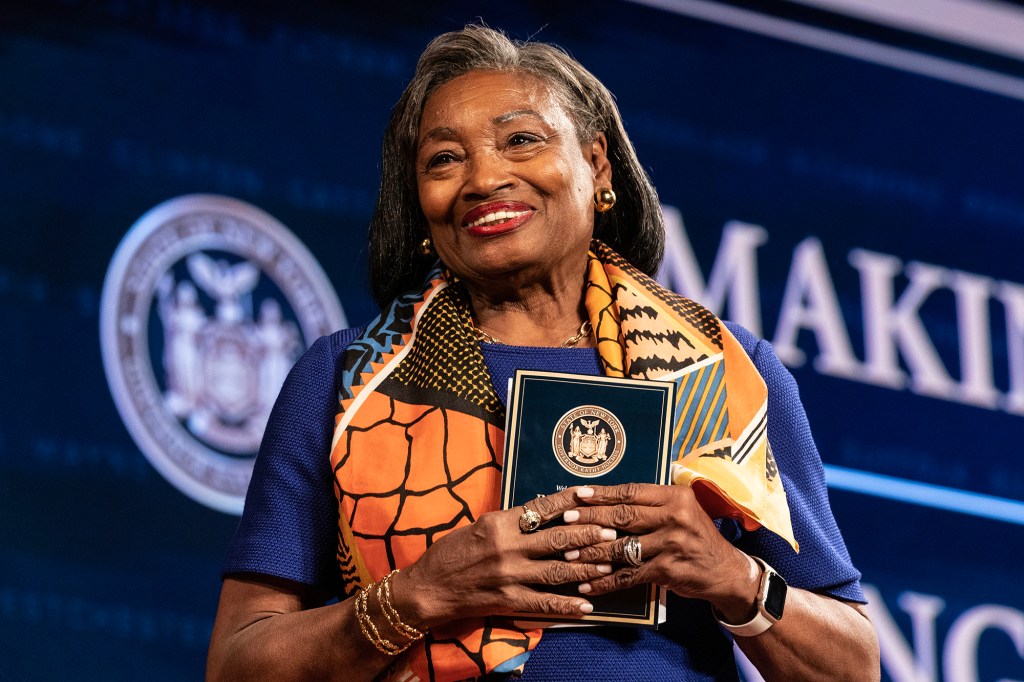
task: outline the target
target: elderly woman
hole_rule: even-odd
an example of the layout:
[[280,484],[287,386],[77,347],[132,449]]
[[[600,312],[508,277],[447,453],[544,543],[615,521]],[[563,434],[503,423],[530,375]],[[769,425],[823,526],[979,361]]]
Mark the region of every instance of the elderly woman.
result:
[[[321,339],[299,361],[282,390],[264,439],[240,526],[228,556],[208,665],[210,678],[459,680],[468,678],[737,680],[732,637],[766,679],[870,679],[879,677],[877,646],[855,570],[829,510],[821,466],[792,379],[766,344],[651,281],[662,254],[663,230],[657,197],[635,156],[609,91],[564,52],[546,44],[514,42],[487,27],[473,26],[433,40],[394,111],[385,135],[381,189],[370,233],[372,287],[383,313],[369,325]],[[499,510],[505,387],[516,368],[665,379],[714,358],[724,364],[730,430],[703,453],[724,466],[740,458],[738,416],[762,406],[759,484],[784,481],[793,513],[790,542],[765,528],[771,515],[752,517],[698,476],[675,480],[682,485],[586,486],[551,494],[524,508]],[[575,620],[593,611],[590,597],[641,583],[658,584],[668,591],[667,620],[658,630],[614,627],[534,628],[508,617],[525,611]],[[789,514],[772,527],[789,537]],[[543,586],[575,585],[556,594]]]

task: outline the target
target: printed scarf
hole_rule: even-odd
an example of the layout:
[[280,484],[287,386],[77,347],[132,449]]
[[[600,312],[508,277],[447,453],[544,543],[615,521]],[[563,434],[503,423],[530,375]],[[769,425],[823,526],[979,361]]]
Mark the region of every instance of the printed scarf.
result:
[[[398,298],[345,350],[331,460],[339,509],[338,560],[347,595],[418,559],[437,538],[499,507],[505,409],[492,385],[473,327],[471,306],[462,285],[439,266],[430,273],[422,290]],[[748,531],[764,526],[796,547],[785,494],[767,439],[766,386],[740,344],[711,312],[694,302],[666,290],[596,239],[588,256],[584,298],[605,375],[677,382],[673,440],[672,482],[690,485],[709,516],[737,518]],[[541,629],[523,630],[504,617],[458,620],[433,629],[410,649],[407,667],[395,679],[458,680],[520,668],[541,637]]]

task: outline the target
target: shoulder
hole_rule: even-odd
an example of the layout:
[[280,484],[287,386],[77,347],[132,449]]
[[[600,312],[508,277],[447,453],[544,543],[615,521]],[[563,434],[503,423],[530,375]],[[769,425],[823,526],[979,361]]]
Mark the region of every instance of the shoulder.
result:
[[334,413],[337,391],[337,379],[340,373],[344,352],[364,328],[353,328],[341,330],[318,338],[295,362],[281,388],[267,427],[267,434],[276,434],[283,423],[292,429],[302,424],[306,430],[323,428],[317,422],[311,422],[303,416],[311,412]]
[[770,342],[760,338],[739,324],[724,319],[722,323],[743,348],[760,370],[762,365],[775,364],[782,368],[781,362],[777,358]]
[[722,320],[722,324],[729,330],[749,355],[753,355],[754,349],[761,340],[756,336],[744,327],[736,323],[726,320]]
[[[291,439],[298,434],[319,433],[328,429],[336,406],[337,378],[344,351],[361,332],[361,328],[342,330],[320,337],[299,357],[286,378],[270,416],[261,451],[265,450],[279,438]],[[309,419],[312,414],[322,415],[324,419]]]
[[[758,337],[743,327],[731,322],[723,323],[743,348],[764,381],[768,392],[769,437],[780,464],[788,459],[806,460],[806,464],[816,469],[822,468],[801,399],[799,387],[794,377],[777,356],[771,343]],[[802,453],[798,458],[793,453]]]
[[349,328],[336,331],[331,334],[320,337],[307,350],[303,357],[310,356],[310,360],[336,360],[366,328],[365,326]]
[[728,321],[722,321],[725,327],[741,345],[764,380],[769,390],[770,408],[774,406],[772,398],[782,395],[788,396],[784,402],[788,403],[794,399],[799,400],[799,391],[794,377],[777,356],[771,342],[758,337],[741,325]]
[[314,377],[322,377],[325,370],[330,370],[331,375],[344,352],[351,344],[364,330],[364,326],[340,330],[333,333],[319,338],[303,353],[294,366],[289,377],[289,383],[300,383]]

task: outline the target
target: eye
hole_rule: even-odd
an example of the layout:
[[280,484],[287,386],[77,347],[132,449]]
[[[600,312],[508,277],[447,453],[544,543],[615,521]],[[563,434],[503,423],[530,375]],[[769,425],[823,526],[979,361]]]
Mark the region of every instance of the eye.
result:
[[508,145],[513,147],[517,146],[521,146],[541,141],[541,138],[535,134],[523,132],[518,132],[510,136],[508,140]]
[[428,159],[426,166],[427,169],[430,169],[449,164],[458,160],[455,154],[449,151],[444,151],[436,154]]

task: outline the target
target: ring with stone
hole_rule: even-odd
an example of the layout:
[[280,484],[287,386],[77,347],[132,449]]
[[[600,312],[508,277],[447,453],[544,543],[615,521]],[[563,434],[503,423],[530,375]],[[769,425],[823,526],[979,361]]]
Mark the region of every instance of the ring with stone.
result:
[[626,563],[633,567],[640,567],[643,561],[642,554],[642,546],[640,540],[635,536],[630,536],[623,542],[623,553]]
[[524,511],[519,519],[519,527],[522,533],[529,533],[535,531],[540,527],[542,519],[538,513],[524,506]]

